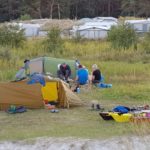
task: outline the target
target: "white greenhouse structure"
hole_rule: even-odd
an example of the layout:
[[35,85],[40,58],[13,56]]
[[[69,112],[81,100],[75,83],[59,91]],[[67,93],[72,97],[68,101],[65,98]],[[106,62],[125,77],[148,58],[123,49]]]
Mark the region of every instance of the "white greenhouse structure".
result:
[[[111,18],[103,17],[99,18],[101,17],[97,18],[94,18],[93,21],[87,22],[84,23],[84,24],[73,26],[72,30],[70,31],[73,36],[73,37],[80,36],[83,38],[90,39],[103,39],[107,37],[107,34],[109,30],[110,30],[112,26],[117,26],[118,24],[117,20],[114,19],[114,20]],[[108,19],[105,19],[106,18]]]
[[132,25],[130,26],[138,33],[142,33],[149,32],[150,30],[150,19],[146,19],[148,20],[126,20],[125,23],[126,24]]

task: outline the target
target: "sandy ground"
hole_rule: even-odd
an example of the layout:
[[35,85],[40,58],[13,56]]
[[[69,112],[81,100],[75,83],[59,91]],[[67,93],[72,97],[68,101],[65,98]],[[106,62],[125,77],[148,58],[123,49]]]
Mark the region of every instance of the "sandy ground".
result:
[[82,139],[72,138],[40,138],[22,141],[14,141],[16,142],[8,141],[0,142],[0,150],[150,150],[150,136],[146,136],[144,137],[120,137],[111,139],[99,140]]

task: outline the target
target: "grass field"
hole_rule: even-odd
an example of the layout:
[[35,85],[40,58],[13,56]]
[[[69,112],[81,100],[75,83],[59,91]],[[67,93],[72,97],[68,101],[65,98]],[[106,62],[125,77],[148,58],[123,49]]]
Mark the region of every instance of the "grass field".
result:
[[112,83],[113,87],[109,89],[99,89],[95,87],[91,89],[81,89],[79,96],[82,100],[86,102],[87,106],[69,109],[60,109],[59,113],[52,114],[47,110],[43,109],[35,110],[28,110],[27,113],[11,115],[4,112],[0,112],[0,140],[14,140],[45,136],[56,137],[71,137],[94,138],[106,138],[115,136],[149,134],[150,132],[150,128],[148,124],[137,125],[129,123],[117,123],[113,121],[104,121],[99,117],[99,112],[90,110],[90,105],[92,100],[97,100],[106,110],[110,110],[117,105],[136,106],[150,104],[150,62],[149,64],[150,56],[139,49],[137,51],[129,50],[124,51],[124,50],[117,51],[110,48],[110,43],[103,41],[86,41],[79,43],[75,43],[71,41],[65,41],[64,45],[66,50],[61,53],[50,53],[42,49],[41,41],[39,40],[33,39],[28,41],[22,48],[14,49],[9,50],[10,60],[7,59],[7,56],[0,60],[0,80],[3,82],[13,79],[16,71],[22,64],[23,60],[26,58],[32,58],[45,55],[72,59],[73,58],[78,58],[91,72],[91,65],[94,63],[98,64],[105,78],[105,83]]

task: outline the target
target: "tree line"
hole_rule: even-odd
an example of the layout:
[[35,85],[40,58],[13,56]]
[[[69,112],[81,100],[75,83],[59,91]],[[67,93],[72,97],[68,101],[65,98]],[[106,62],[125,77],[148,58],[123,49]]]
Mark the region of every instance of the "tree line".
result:
[[0,0],[0,22],[15,20],[15,19],[19,19],[23,16],[27,16],[33,19],[45,18],[49,18],[53,19],[54,18],[61,19],[68,18],[73,19],[77,19],[85,17],[106,16],[111,16],[115,17],[124,16],[147,17],[150,17],[150,0]]

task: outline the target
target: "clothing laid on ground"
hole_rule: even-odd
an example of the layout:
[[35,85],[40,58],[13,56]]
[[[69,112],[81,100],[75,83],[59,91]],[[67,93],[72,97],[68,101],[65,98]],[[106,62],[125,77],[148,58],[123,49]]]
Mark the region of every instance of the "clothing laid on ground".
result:
[[88,70],[84,68],[80,68],[77,72],[78,80],[79,84],[83,85],[87,83],[88,79]]
[[101,79],[101,73],[99,69],[95,69],[97,70],[93,71],[92,76],[94,76],[94,80],[91,81],[94,83],[99,83]]

